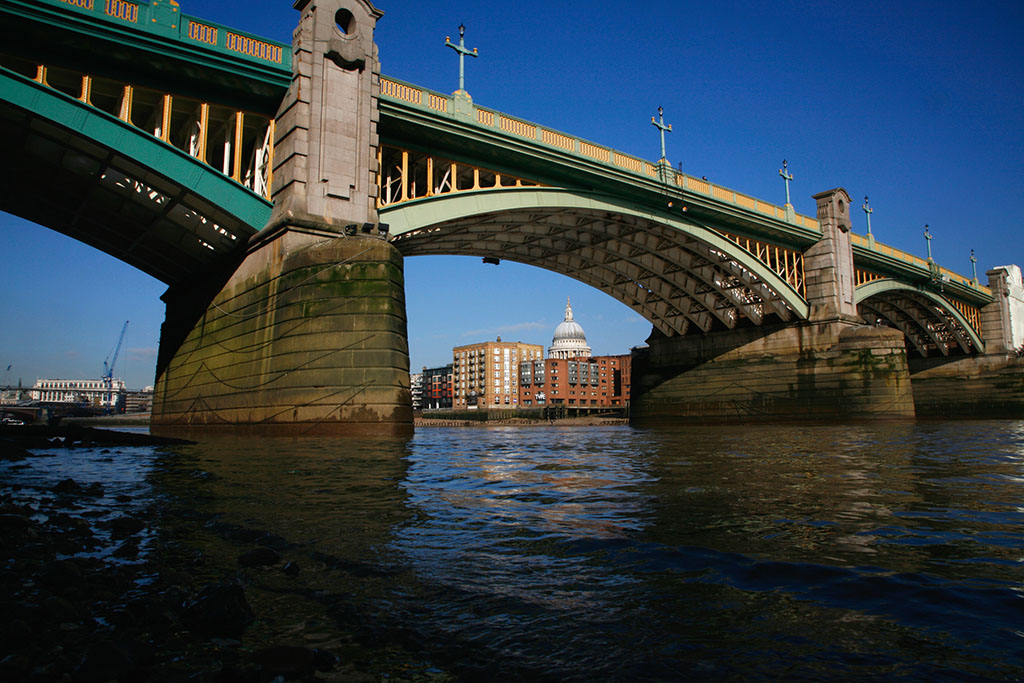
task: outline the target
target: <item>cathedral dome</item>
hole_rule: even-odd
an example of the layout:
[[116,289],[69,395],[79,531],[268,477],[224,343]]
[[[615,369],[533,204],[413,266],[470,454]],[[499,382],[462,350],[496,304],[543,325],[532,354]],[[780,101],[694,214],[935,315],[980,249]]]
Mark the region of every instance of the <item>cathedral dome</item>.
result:
[[570,302],[567,298],[564,321],[556,327],[548,354],[550,358],[590,357],[591,349],[587,345],[585,332],[579,323],[574,321]]

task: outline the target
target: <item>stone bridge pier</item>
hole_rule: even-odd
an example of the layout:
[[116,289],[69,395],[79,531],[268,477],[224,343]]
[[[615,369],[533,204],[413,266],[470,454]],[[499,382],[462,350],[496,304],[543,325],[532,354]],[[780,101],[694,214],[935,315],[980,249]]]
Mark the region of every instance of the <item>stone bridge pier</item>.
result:
[[815,195],[822,239],[804,252],[806,288],[810,312],[809,320],[771,326],[751,327],[708,334],[668,338],[656,333],[648,340],[649,348],[634,353],[632,414],[633,422],[762,420],[854,418],[905,418],[915,416],[904,338],[898,330],[864,325],[857,313],[854,297],[854,269],[850,233],[850,198],[842,188]]
[[998,266],[986,272],[994,300],[981,310],[981,329],[985,344],[985,353],[981,356],[952,358],[912,358],[909,365],[917,413],[922,416],[957,417],[961,416],[1021,418],[1024,414],[1024,283],[1019,265]]
[[240,262],[227,267],[224,274],[166,293],[167,317],[162,330],[152,422],[154,432],[168,432],[191,428],[243,430],[279,434],[363,434],[379,436],[412,432],[412,419],[402,257],[387,240],[387,227],[378,223],[376,208],[378,57],[372,34],[381,12],[364,0],[295,0],[302,17],[293,37],[293,81],[276,117],[273,211],[269,224],[254,238]]

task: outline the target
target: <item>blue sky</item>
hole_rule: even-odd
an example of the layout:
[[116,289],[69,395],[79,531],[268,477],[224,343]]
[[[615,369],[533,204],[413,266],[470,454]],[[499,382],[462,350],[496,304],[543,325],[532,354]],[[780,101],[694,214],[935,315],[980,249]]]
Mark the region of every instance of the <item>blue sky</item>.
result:
[[[1020,238],[1020,204],[1024,197],[1024,3],[897,2],[565,2],[467,3],[379,0],[385,13],[375,33],[385,74],[447,93],[457,88],[457,58],[443,43],[464,22],[467,46],[479,48],[479,58],[466,61],[466,87],[477,103],[652,160],[659,155],[658,133],[649,120],[660,104],[673,128],[666,141],[669,160],[688,173],[781,205],[786,193],[777,172],[784,157],[796,179],[790,188],[797,212],[814,215],[812,194],[841,185],[859,205],[870,195],[873,231],[879,241],[924,256],[923,225],[930,224],[934,257],[942,266],[970,275],[969,251],[976,249],[980,278],[991,266],[1024,262]],[[44,377],[97,377],[126,319],[131,321],[118,371],[133,388],[152,383],[165,286],[114,259],[52,231],[0,213],[4,289],[0,302],[0,384]],[[505,261],[496,268],[469,257],[415,257],[406,260],[407,300],[412,368],[449,363],[451,347],[500,336],[547,346],[569,295],[595,353],[624,353],[648,337],[650,324],[603,293],[564,277]],[[181,11],[288,42],[298,16],[287,0],[180,0]],[[857,211],[855,230],[865,232],[863,213]]]

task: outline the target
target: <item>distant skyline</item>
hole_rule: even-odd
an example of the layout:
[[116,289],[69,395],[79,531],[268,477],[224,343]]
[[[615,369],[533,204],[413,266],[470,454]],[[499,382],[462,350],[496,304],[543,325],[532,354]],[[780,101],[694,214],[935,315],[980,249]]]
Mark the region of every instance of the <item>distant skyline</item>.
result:
[[[1017,207],[1024,184],[1024,108],[1020,96],[1024,79],[1024,6],[1018,3],[969,4],[948,2],[691,3],[655,2],[468,4],[379,0],[384,13],[376,33],[384,74],[447,93],[458,86],[458,59],[443,41],[465,23],[467,47],[479,49],[479,57],[466,62],[466,88],[477,103],[653,161],[659,156],[659,133],[649,120],[661,105],[673,131],[665,136],[668,160],[685,172],[780,205],[786,189],[777,172],[787,158],[793,204],[799,213],[814,215],[813,194],[841,185],[854,198],[854,230],[864,234],[863,196],[870,196],[872,229],[879,241],[924,257],[923,225],[930,224],[934,257],[941,265],[970,276],[970,249],[976,250],[980,281],[991,266],[1023,262]],[[125,320],[131,320],[118,371],[133,389],[152,383],[162,312],[163,284],[91,248],[7,214],[0,214],[4,290],[0,298],[0,383],[34,382],[37,377],[97,378]],[[595,354],[623,353],[645,341],[651,326],[628,308],[595,289],[559,275],[504,260],[496,267],[469,257],[414,257],[406,260],[411,370],[448,363],[453,346],[496,338],[548,345],[569,296]],[[180,1],[180,11],[287,42],[299,16],[287,0]]]

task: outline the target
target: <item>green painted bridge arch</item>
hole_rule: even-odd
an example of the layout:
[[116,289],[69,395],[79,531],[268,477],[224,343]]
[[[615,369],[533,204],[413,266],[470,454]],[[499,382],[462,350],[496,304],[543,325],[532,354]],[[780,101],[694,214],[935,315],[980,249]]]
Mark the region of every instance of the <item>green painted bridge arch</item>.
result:
[[544,187],[513,187],[483,191],[465,191],[403,202],[380,209],[381,220],[389,224],[393,243],[403,255],[469,255],[511,260],[555,271],[600,289],[636,311],[667,336],[674,336],[762,324],[770,320],[787,321],[807,319],[809,304],[789,282],[745,248],[712,229],[676,215],[652,211],[650,207],[625,201],[620,197],[571,189]]
[[984,354],[985,344],[979,333],[978,322],[969,320],[953,300],[947,298],[920,284],[911,284],[888,278],[881,278],[862,284],[855,289],[855,301],[860,315],[868,323],[893,327],[903,332],[908,342],[907,351],[925,357],[938,353],[942,356]]
[[96,247],[170,285],[186,283],[240,248],[266,223],[272,208],[271,203],[208,165],[132,124],[46,85],[0,67],[0,146],[4,151],[4,162],[0,167],[0,208]]

